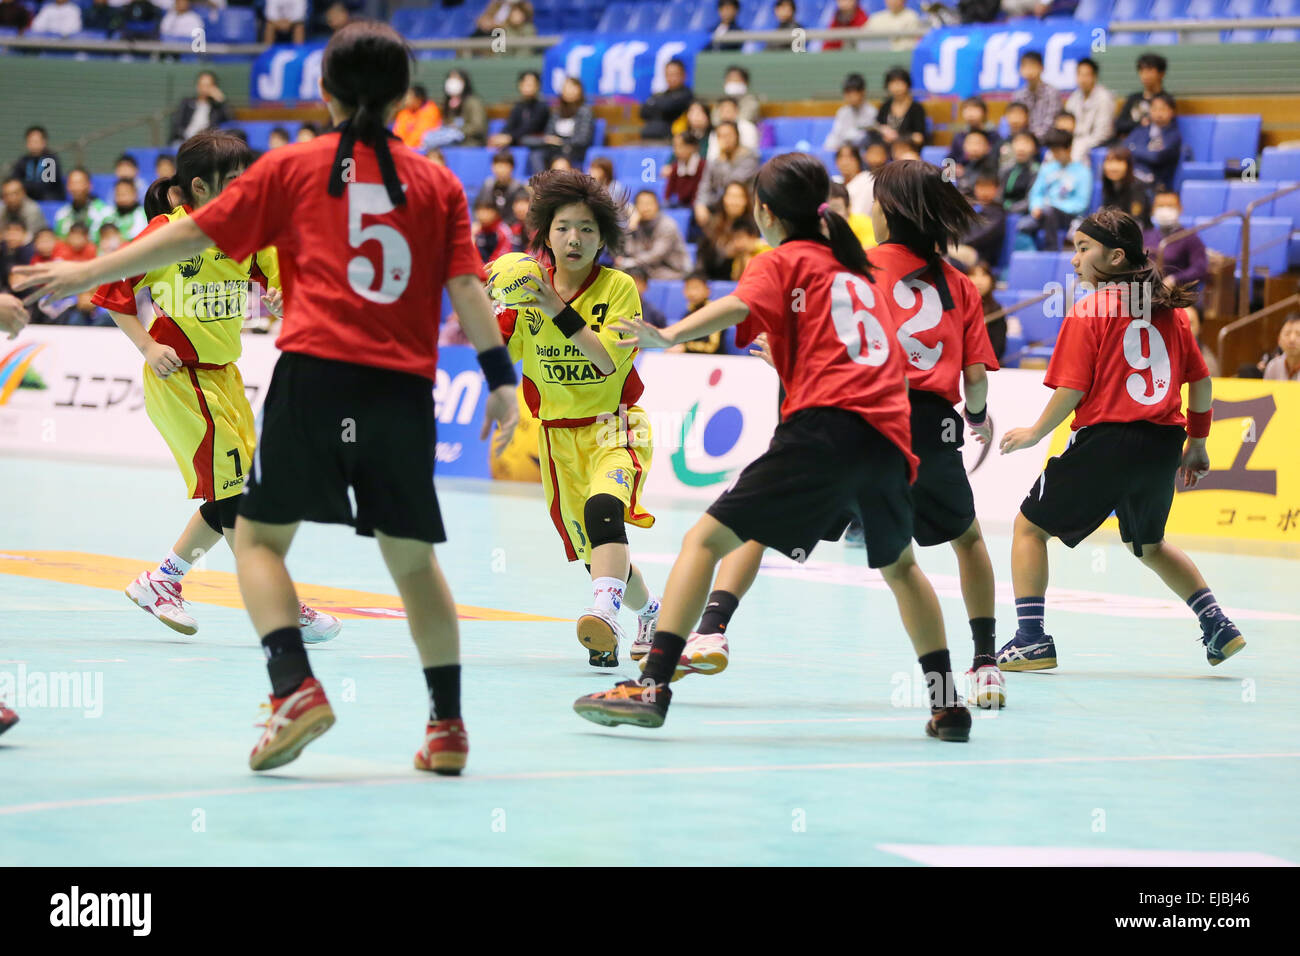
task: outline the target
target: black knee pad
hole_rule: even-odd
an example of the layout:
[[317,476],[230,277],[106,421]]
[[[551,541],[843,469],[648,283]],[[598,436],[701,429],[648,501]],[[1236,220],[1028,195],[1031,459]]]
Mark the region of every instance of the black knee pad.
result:
[[221,503],[216,501],[205,501],[200,505],[199,510],[201,515],[212,530],[219,534],[223,533],[222,532],[220,506]]
[[609,543],[628,544],[624,521],[624,504],[616,497],[609,494],[597,494],[588,499],[584,508],[584,521],[591,549]]

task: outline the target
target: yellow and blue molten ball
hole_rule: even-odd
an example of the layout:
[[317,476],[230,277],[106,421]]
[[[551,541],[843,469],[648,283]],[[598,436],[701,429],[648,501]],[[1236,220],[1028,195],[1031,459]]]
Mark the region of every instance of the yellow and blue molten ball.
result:
[[542,264],[535,258],[524,253],[507,253],[488,264],[489,290],[492,298],[508,306],[517,306],[521,301],[531,301],[535,296],[534,290],[530,288],[527,280],[531,277],[539,284],[545,281]]

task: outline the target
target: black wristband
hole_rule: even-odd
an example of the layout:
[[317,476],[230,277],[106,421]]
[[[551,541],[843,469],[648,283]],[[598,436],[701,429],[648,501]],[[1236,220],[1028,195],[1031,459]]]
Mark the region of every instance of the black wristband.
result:
[[566,338],[571,338],[586,326],[586,322],[570,305],[566,305],[562,311],[555,316],[552,320],[556,326]]
[[968,423],[974,425],[982,425],[986,420],[988,411],[987,406],[977,414],[972,412],[967,408],[963,408],[963,415]]
[[479,352],[477,357],[490,389],[494,390],[503,385],[515,385],[517,381],[513,362],[510,357],[507,347],[502,345]]

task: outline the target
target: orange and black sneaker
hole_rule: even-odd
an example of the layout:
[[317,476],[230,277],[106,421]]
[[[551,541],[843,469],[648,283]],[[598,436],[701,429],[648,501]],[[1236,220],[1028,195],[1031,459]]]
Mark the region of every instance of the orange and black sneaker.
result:
[[19,717],[17,713],[0,702],[0,734],[2,734],[19,722]]
[[266,728],[250,755],[249,766],[254,771],[267,770],[292,762],[310,742],[320,736],[335,723],[335,716],[318,679],[311,677],[304,680],[295,691],[283,698],[270,695],[269,715],[265,722],[257,725]]
[[965,742],[969,740],[973,720],[969,711],[965,706],[958,705],[949,707],[931,709],[931,717],[926,726],[926,734],[944,741],[953,742]]
[[414,757],[414,765],[416,769],[433,772],[442,775],[459,775],[466,765],[469,748],[468,739],[462,718],[434,720],[427,724],[424,744]]
[[664,723],[672,695],[668,685],[648,679],[640,681],[624,681],[607,691],[583,696],[574,702],[574,711],[585,719],[606,726],[629,724],[650,728],[660,727]]

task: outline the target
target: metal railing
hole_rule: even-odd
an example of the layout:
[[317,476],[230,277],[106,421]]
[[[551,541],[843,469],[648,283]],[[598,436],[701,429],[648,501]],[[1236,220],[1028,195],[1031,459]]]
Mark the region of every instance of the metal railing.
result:
[[[1250,297],[1253,279],[1249,268],[1251,248],[1249,240],[1250,230],[1250,218],[1256,209],[1280,197],[1300,190],[1300,183],[1289,185],[1248,203],[1243,212],[1240,265],[1241,277],[1239,284],[1238,315],[1244,315],[1249,311]],[[1300,224],[1293,223],[1293,230]],[[1289,241],[1289,236],[1282,241]]]
[[1276,313],[1300,307],[1300,293],[1296,293],[1256,312],[1243,316],[1219,330],[1217,338],[1217,356],[1221,369],[1225,374],[1229,373],[1227,361],[1227,343],[1229,338],[1242,332],[1259,322],[1272,316]]
[[93,131],[57,147],[53,151],[61,154],[74,153],[76,166],[86,166],[86,149],[94,143],[142,126],[149,126],[153,146],[163,146],[167,141],[163,131],[170,115],[167,110],[158,110],[148,114]]
[[[986,325],[1007,317],[1030,307],[1041,303],[1055,295],[1062,290],[1052,290],[999,309],[986,315],[984,321]],[[1013,354],[1003,356],[1000,361],[1004,364],[1018,362],[1023,358],[1034,348],[1044,343],[1026,341],[1025,346]]]

